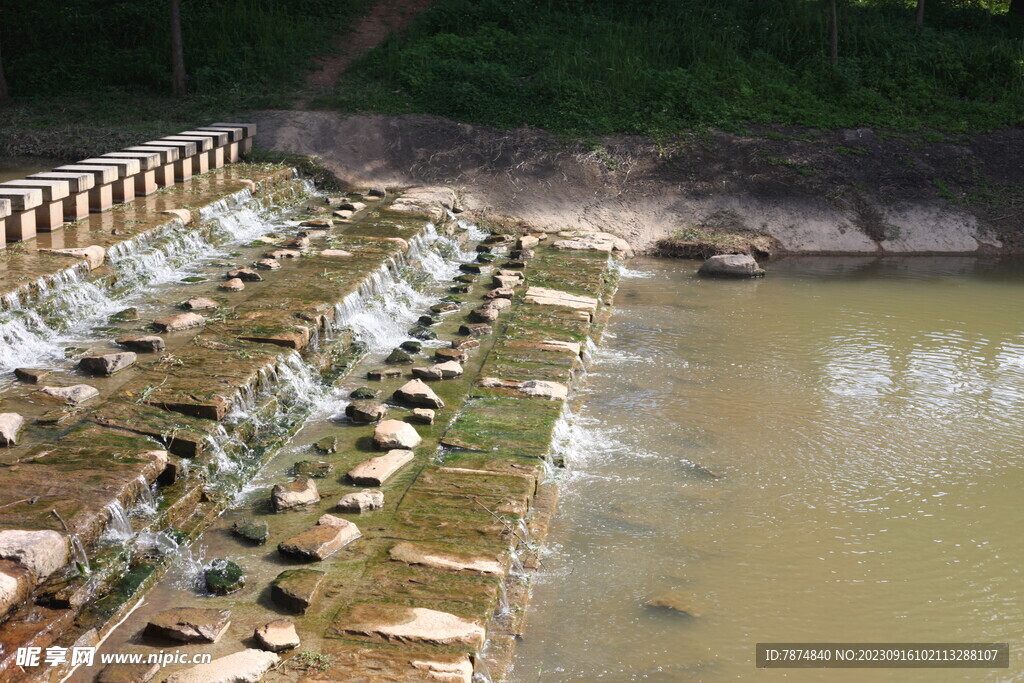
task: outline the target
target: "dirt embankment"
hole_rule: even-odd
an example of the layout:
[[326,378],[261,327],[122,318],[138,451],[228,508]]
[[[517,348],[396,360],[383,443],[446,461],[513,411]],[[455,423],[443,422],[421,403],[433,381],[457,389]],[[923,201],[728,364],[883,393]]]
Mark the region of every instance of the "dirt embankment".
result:
[[1024,141],[1024,130],[1018,129],[975,136],[904,135],[865,129],[830,131],[763,129],[744,136],[713,132],[667,142],[638,137],[615,137],[589,143],[567,143],[536,129],[501,131],[425,115],[346,115],[329,112],[273,111],[258,113],[259,144],[275,151],[319,156],[326,167],[351,184],[448,184],[460,190],[472,214],[489,220],[523,222],[544,229],[568,227],[607,230],[623,236],[641,250],[652,250],[661,239],[698,240],[725,233],[724,241],[752,233],[780,252],[836,253],[988,253],[1024,251]]

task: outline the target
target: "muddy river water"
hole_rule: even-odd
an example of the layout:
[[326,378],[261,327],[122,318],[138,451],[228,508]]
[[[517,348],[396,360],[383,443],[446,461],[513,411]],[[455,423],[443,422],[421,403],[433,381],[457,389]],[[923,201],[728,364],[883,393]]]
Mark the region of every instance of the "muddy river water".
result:
[[[709,681],[741,679],[942,681],[965,680],[1024,680],[1018,646],[1024,636],[1024,542],[1024,263],[917,257],[899,260],[804,258],[771,262],[764,281],[727,282],[696,279],[692,261],[633,260],[616,297],[616,311],[561,449],[567,461],[562,498],[515,665],[516,683],[539,681]],[[904,669],[768,671],[754,669],[756,642],[1011,642],[1011,669],[985,670]],[[694,616],[646,604],[654,598],[673,600]]]

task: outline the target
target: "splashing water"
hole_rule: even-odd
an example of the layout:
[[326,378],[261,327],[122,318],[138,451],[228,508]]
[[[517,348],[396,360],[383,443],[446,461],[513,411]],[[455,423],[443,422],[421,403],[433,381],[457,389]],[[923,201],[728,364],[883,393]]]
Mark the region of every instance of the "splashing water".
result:
[[134,532],[129,518],[126,511],[120,502],[115,500],[105,506],[108,516],[108,521],[105,529],[101,537],[102,541],[110,543],[123,543],[132,539]]

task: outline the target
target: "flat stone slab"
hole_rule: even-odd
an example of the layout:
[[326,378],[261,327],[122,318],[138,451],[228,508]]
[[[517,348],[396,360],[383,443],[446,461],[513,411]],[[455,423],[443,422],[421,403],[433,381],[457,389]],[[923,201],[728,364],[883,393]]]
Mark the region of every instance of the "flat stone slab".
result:
[[179,607],[166,610],[152,617],[148,623],[144,632],[147,637],[158,638],[186,643],[216,643],[230,626],[230,611],[202,608]]
[[213,660],[173,674],[167,678],[165,683],[257,683],[272,668],[280,661],[280,657],[272,652],[251,648],[222,657]]
[[68,403],[76,405],[99,395],[99,391],[95,388],[91,386],[82,384],[65,387],[59,387],[45,386],[40,389],[41,393],[59,399]]
[[368,459],[364,461],[347,473],[348,478],[357,485],[370,486],[380,486],[384,483],[399,470],[414,459],[414,454],[411,450],[395,449],[384,455]]
[[301,476],[286,484],[279,484],[274,486],[271,495],[273,508],[277,513],[294,508],[319,502],[320,498],[315,481],[308,477]]
[[183,313],[171,316],[154,320],[153,325],[158,331],[167,332],[175,332],[202,327],[205,325],[205,318],[199,314],[193,313]]
[[543,380],[533,380],[517,381],[486,377],[479,380],[478,384],[482,387],[507,389],[524,396],[554,399],[565,399],[568,395],[568,387],[560,383]]
[[334,518],[326,523],[319,523],[315,526],[279,544],[278,549],[281,554],[306,560],[315,561],[322,561],[361,536],[361,532],[355,524],[339,518]]
[[439,569],[487,575],[504,576],[505,570],[501,563],[494,557],[451,552],[409,542],[401,542],[392,547],[389,552],[389,556],[392,560],[410,564],[426,566]]
[[95,375],[109,376],[132,366],[137,362],[137,355],[133,352],[123,352],[83,357],[79,362],[79,367],[83,370]]
[[365,490],[346,494],[339,500],[336,506],[337,510],[341,512],[361,514],[367,512],[383,508],[385,499],[382,491],[367,489]]
[[345,617],[334,624],[344,634],[363,636],[390,642],[432,645],[458,646],[474,649],[482,647],[485,637],[485,630],[482,625],[446,612],[429,609],[377,603],[361,603],[353,607]]
[[435,380],[452,379],[460,377],[463,373],[462,365],[458,362],[454,360],[436,364],[427,368],[413,368],[412,372],[417,378],[425,380]]
[[435,411],[431,409],[421,408],[415,408],[412,412],[411,421],[421,424],[432,425],[435,419]]
[[262,544],[266,542],[269,534],[269,524],[263,520],[257,520],[246,518],[233,522],[231,529],[232,533],[253,543]]
[[134,350],[140,352],[156,352],[165,348],[165,342],[161,337],[154,335],[143,335],[145,336],[125,337],[116,340],[117,344]]
[[295,624],[290,619],[277,619],[255,629],[254,638],[262,649],[272,652],[280,652],[300,646],[300,640],[295,628]]
[[416,447],[422,442],[422,438],[413,426],[400,420],[386,420],[379,423],[374,430],[373,440],[376,447],[383,450],[398,449],[412,449]]
[[202,310],[218,308],[220,304],[218,302],[207,297],[193,297],[184,302],[183,307],[189,310]]
[[84,260],[91,271],[101,266],[105,262],[106,250],[102,247],[97,245],[93,245],[88,247],[53,249],[40,249],[40,253],[46,253],[69,257]]
[[524,298],[525,302],[540,305],[547,305],[568,308],[575,310],[584,310],[593,313],[597,308],[599,302],[596,298],[539,287],[529,287]]
[[318,591],[326,576],[325,572],[311,569],[291,569],[282,572],[275,578],[271,585],[271,597],[274,602],[284,608],[297,613],[305,613],[312,605]]

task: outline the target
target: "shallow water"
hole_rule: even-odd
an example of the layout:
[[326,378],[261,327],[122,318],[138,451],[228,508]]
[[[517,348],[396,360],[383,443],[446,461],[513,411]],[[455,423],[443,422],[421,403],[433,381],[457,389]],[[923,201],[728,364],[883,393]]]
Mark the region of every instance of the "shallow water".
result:
[[[1024,519],[1024,264],[959,258],[857,259],[804,258],[772,262],[763,281],[732,282],[697,280],[693,262],[634,260],[620,286],[607,336],[596,357],[569,440],[561,501],[515,665],[514,681],[716,681],[750,677],[797,680],[1024,680],[1015,646],[1024,636],[1024,545],[1019,537]],[[756,642],[1011,642],[1010,670],[883,669],[758,671],[753,665]],[[645,606],[646,601],[670,591],[689,604],[696,618]]]

